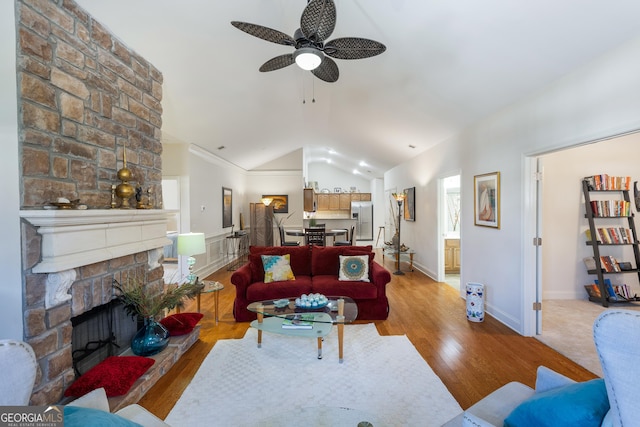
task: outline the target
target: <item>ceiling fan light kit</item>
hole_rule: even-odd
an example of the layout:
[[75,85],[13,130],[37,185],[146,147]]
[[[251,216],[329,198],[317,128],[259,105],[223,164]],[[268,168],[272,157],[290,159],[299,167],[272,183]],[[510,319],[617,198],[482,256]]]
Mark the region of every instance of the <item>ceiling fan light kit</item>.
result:
[[311,47],[305,47],[297,49],[293,54],[293,57],[296,63],[300,68],[304,70],[309,71],[316,69],[321,63],[324,58],[324,54],[319,50],[315,48]]
[[383,44],[369,39],[353,37],[338,38],[324,43],[325,39],[331,35],[335,27],[337,16],[334,0],[309,0],[301,16],[300,27],[295,32],[293,37],[274,29],[255,24],[237,21],[230,22],[233,26],[255,37],[278,44],[295,47],[295,51],[291,54],[280,55],[269,60],[262,65],[259,70],[263,72],[275,71],[295,63],[302,69],[311,71],[313,75],[322,80],[331,83],[337,81],[339,77],[338,65],[330,57],[338,59],[361,59],[379,55],[387,49]]

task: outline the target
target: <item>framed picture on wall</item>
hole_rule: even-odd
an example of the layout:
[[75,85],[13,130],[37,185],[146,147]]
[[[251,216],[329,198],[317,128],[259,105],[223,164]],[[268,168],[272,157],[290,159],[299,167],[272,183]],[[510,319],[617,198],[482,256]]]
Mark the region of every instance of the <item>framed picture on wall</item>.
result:
[[288,213],[288,195],[262,195],[262,198],[268,198],[272,199],[271,205],[274,213]]
[[406,195],[404,205],[404,217],[405,221],[415,221],[415,187],[405,188],[404,191]]
[[474,221],[475,225],[496,228],[500,228],[500,172],[493,172],[474,176]]
[[222,227],[225,228],[231,227],[233,225],[232,218],[232,189],[224,187],[222,187]]

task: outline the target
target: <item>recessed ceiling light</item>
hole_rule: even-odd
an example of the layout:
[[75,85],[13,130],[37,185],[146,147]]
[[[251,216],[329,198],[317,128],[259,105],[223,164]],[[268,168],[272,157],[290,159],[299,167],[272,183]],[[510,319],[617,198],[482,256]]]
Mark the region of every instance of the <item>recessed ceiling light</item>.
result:
[[364,167],[366,166],[366,162],[364,161],[360,161],[359,164],[359,166]]
[[329,154],[336,154],[336,151],[332,149],[330,149],[328,150]]
[[359,174],[359,171],[356,169],[354,169],[353,172],[353,174],[357,174],[355,175]]

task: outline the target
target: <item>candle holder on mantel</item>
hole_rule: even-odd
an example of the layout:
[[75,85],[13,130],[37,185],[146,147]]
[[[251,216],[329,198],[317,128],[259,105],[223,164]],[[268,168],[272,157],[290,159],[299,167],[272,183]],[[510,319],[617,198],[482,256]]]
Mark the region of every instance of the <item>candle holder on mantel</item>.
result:
[[135,191],[133,186],[129,182],[132,176],[131,171],[127,168],[126,159],[126,147],[123,147],[123,168],[117,172],[117,176],[121,183],[117,185],[115,192],[118,197],[122,199],[121,208],[126,209],[132,208],[129,203],[129,199],[133,196]]

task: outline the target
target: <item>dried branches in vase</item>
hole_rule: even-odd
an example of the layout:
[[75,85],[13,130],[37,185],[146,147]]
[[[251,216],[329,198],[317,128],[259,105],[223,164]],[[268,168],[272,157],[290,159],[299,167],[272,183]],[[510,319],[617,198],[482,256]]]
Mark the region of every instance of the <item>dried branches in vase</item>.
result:
[[156,317],[165,309],[170,310],[178,306],[182,306],[185,298],[194,299],[202,289],[204,285],[201,283],[168,284],[164,292],[156,294],[152,294],[146,290],[145,282],[140,279],[136,277],[128,279],[122,284],[115,280],[113,286],[121,294],[117,297],[124,305],[127,312],[132,316],[137,315],[143,318]]

